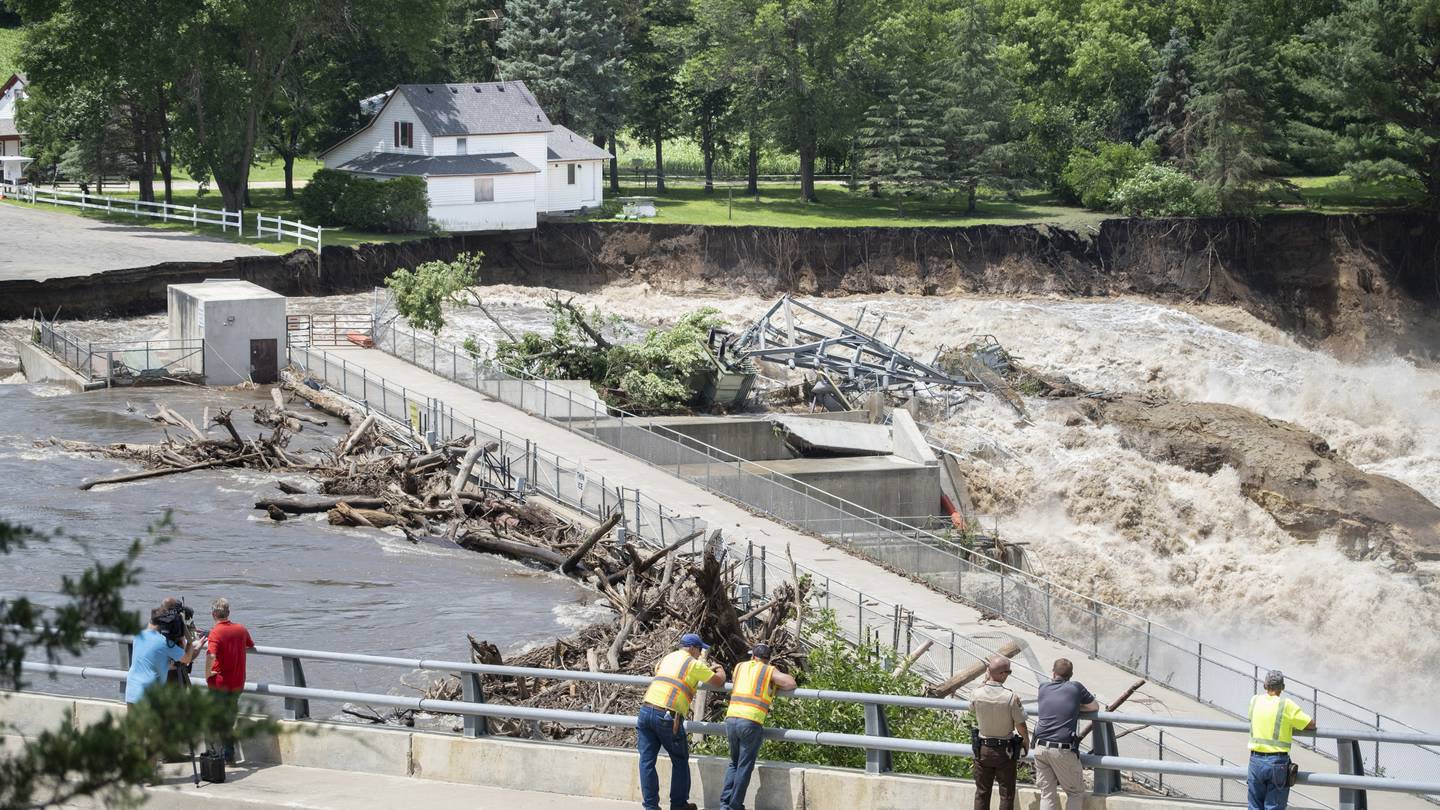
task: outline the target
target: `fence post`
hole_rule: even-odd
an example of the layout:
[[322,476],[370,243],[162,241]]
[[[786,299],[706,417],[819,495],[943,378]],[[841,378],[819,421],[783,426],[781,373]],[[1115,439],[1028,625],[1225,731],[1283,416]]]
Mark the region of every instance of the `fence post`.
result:
[[[474,703],[486,703],[482,679],[480,673],[466,672],[461,680],[463,693],[462,697],[464,701]],[[488,736],[488,723],[486,718],[472,715],[465,715],[463,721],[463,736],[473,738]]]
[[[120,668],[128,671],[131,665],[133,654],[133,641],[128,637],[117,642],[118,654],[118,659]],[[122,697],[124,696],[127,684],[122,680],[118,685]]]
[[1197,660],[1197,674],[1196,697],[1197,701],[1201,700],[1203,677],[1203,642],[1197,642],[1197,650],[1196,654]]
[[[890,737],[887,718],[884,707],[873,703],[864,703],[865,733],[870,736],[885,737]],[[893,770],[892,753],[888,750],[866,748],[866,771],[873,774],[888,773]]]
[[[1359,741],[1347,739],[1336,739],[1340,774],[1365,776],[1365,769]],[[1340,804],[1339,810],[1368,810],[1368,801],[1366,791],[1362,789],[1341,788],[1339,792]]]
[[[1101,756],[1118,756],[1118,745],[1112,724],[1108,721],[1096,720],[1093,725],[1092,738],[1092,753]],[[1094,772],[1094,795],[1103,796],[1119,793],[1121,789],[1121,772],[1112,769],[1096,768]]]
[[[282,659],[285,685],[294,687],[305,688],[307,684],[301,659],[285,655]],[[301,720],[310,718],[309,702],[307,698],[285,697],[285,705],[284,714],[286,720]]]

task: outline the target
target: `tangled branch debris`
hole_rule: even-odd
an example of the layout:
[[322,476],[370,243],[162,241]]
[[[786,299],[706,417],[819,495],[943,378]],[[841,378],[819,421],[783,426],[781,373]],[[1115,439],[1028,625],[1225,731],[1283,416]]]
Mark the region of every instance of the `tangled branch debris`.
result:
[[[205,430],[161,404],[150,417],[164,426],[164,440],[156,444],[97,444],[50,439],[68,449],[141,462],[151,469],[84,483],[84,488],[219,467],[240,467],[278,474],[306,473],[317,481],[313,488],[277,480],[281,494],[257,500],[254,506],[278,522],[294,515],[325,513],[330,524],[401,532],[411,541],[444,544],[502,556],[567,577],[593,592],[614,614],[573,636],[511,658],[503,664],[648,675],[683,632],[698,631],[714,645],[713,657],[728,668],[746,658],[755,641],[769,640],[777,661],[794,667],[803,656],[796,635],[809,583],[783,585],[751,602],[737,603],[737,572],[743,561],[728,560],[718,530],[706,540],[699,531],[660,548],[644,548],[613,531],[625,517],[618,511],[595,523],[566,517],[535,496],[519,490],[517,478],[497,443],[477,444],[467,437],[429,449],[384,433],[380,422],[352,411],[346,404],[292,379],[290,392],[352,424],[330,449],[295,449],[290,440],[306,425],[319,420],[276,395],[273,405],[253,409],[260,433],[247,437],[228,409],[206,417]],[[486,701],[614,713],[633,713],[639,709],[642,689],[486,675]],[[491,720],[494,733],[623,744],[632,731]],[[351,707],[353,714],[373,722],[414,723],[413,714]],[[429,695],[454,697],[460,694],[459,678],[450,674],[420,688]],[[472,660],[502,664],[501,653],[493,644],[470,637]]]

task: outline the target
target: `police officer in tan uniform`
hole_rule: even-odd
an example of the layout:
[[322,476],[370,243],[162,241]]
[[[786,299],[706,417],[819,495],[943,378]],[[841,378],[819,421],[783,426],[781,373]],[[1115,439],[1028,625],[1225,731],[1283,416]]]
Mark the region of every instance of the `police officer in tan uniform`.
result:
[[1011,662],[1007,657],[996,655],[987,661],[987,681],[970,696],[971,709],[975,716],[976,732],[971,733],[975,751],[974,772],[976,787],[974,810],[989,810],[992,787],[998,780],[1000,797],[999,810],[1013,810],[1015,802],[1017,763],[1028,752],[1029,744],[1025,713],[1019,697],[1004,685],[1011,672]]

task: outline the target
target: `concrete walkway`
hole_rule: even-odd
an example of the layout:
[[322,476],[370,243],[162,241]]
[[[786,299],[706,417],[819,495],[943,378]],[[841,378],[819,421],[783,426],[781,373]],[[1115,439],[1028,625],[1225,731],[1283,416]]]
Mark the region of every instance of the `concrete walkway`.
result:
[[[787,547],[796,562],[862,592],[913,610],[928,626],[975,640],[992,650],[1012,638],[1025,648],[1020,658],[1032,668],[1046,673],[1053,659],[1064,656],[1076,662],[1076,679],[1086,684],[1104,704],[1135,684],[1136,676],[1076,650],[1002,622],[983,618],[978,611],[927,587],[769,519],[754,514],[695,485],[527,413],[498,402],[377,349],[346,347],[332,350],[332,357],[376,375],[417,394],[442,400],[457,413],[536,441],[543,449],[583,464],[609,478],[634,487],[683,515],[696,514],[713,528],[721,528],[730,542],[767,544],[771,556],[784,561]],[[1230,716],[1167,688],[1146,684],[1126,703],[1124,711],[1234,721]],[[1239,734],[1178,729],[1165,731],[1166,744],[1206,764],[1217,764],[1184,745],[1184,740],[1200,750],[1224,754],[1230,766],[1247,762],[1246,738]],[[1336,773],[1337,764],[1297,747],[1294,760],[1305,770]],[[1393,794],[1383,797],[1388,808],[1434,808],[1418,798]],[[1026,701],[1035,698],[1033,676],[1018,672],[1012,684]],[[1305,788],[1303,792],[1329,806],[1338,807],[1337,791]],[[1121,755],[1155,758],[1154,753],[1122,740]],[[1226,799],[1239,798],[1243,785],[1226,785]],[[854,612],[837,607],[837,620],[854,622]],[[1292,794],[1292,807],[1318,806],[1312,802],[1301,802]],[[1181,759],[1172,748],[1166,759]],[[957,668],[972,663],[956,659]]]
[[[349,810],[353,808],[424,808],[428,810],[472,810],[476,808],[506,808],[530,810],[620,810],[634,805],[619,801],[437,781],[345,771],[279,765],[243,766],[227,769],[227,782],[194,786],[189,763],[164,765],[164,784],[145,789],[145,807],[159,810],[203,808],[312,808],[316,810]],[[73,807],[97,807],[95,803],[86,802],[69,805]]]

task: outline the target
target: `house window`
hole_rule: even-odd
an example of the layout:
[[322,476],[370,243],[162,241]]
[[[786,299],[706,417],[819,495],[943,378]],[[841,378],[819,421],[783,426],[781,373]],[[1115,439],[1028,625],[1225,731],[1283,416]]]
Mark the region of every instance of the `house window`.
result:
[[413,123],[409,122],[395,122],[394,139],[395,146],[398,148],[411,148],[414,146],[413,135]]
[[462,137],[456,139],[455,155],[466,155],[468,150],[467,139]]
[[575,185],[576,183],[578,164],[567,164],[567,181],[569,185]]
[[474,202],[490,202],[494,200],[494,191],[493,178],[489,177],[481,177],[474,180]]

